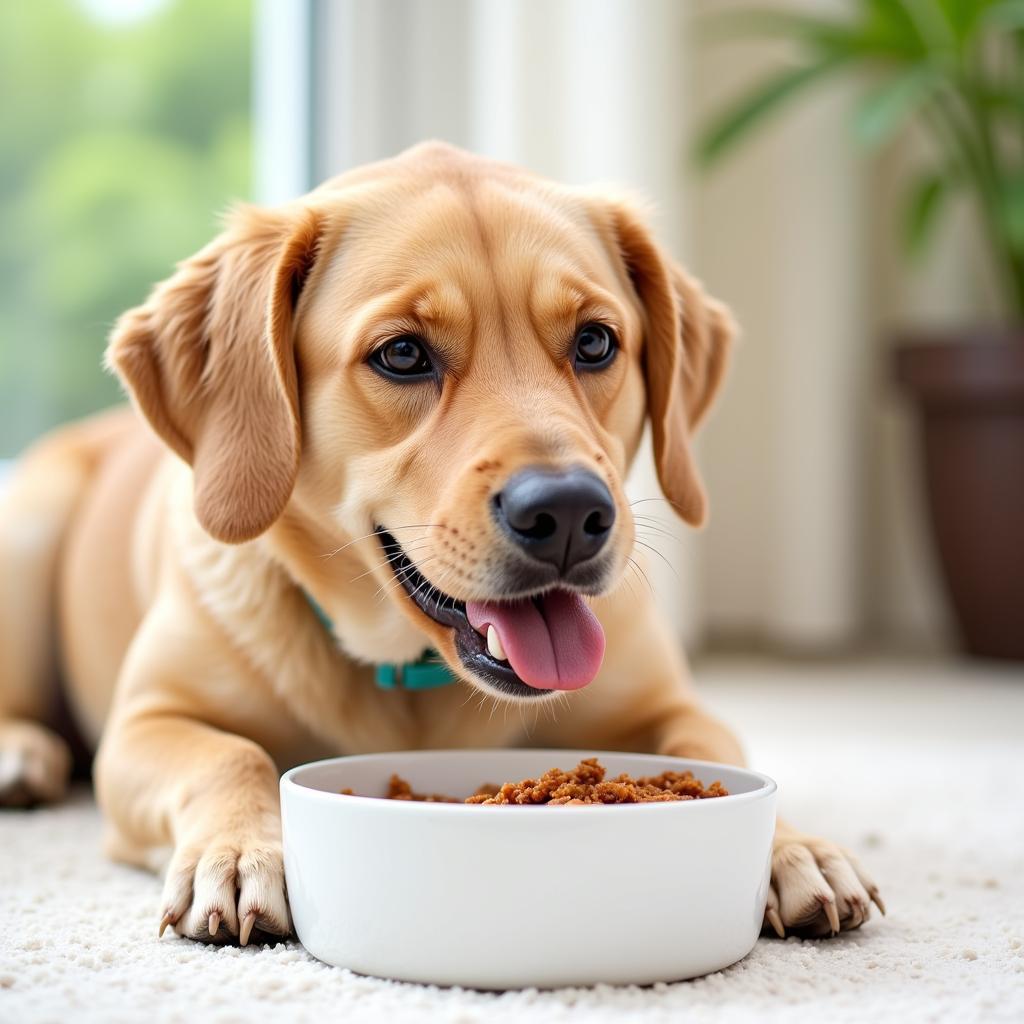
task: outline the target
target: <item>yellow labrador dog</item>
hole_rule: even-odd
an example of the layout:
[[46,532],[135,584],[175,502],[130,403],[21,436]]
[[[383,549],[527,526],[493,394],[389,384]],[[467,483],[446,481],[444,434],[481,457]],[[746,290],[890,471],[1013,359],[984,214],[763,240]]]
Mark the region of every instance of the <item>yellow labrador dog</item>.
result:
[[[722,379],[733,328],[728,313],[662,251],[627,200],[566,187],[447,146],[427,143],[386,162],[355,170],[278,209],[237,209],[220,235],[117,322],[107,356],[142,417],[119,411],[62,429],[40,442],[17,466],[0,505],[0,804],[54,800],[66,788],[70,752],[53,725],[58,668],[73,719],[96,753],[94,775],[112,856],[141,865],[167,860],[161,927],[204,941],[246,941],[289,933],[276,788],[282,768],[322,756],[403,748],[524,744],[646,751],[739,763],[743,755],[732,734],[700,708],[673,638],[642,589],[622,587],[636,535],[622,483],[649,420],[662,489],[685,522],[700,525],[707,504],[690,443]],[[878,890],[848,852],[779,823],[766,922],[776,931],[822,935],[861,925]],[[375,666],[392,665],[398,682],[414,678],[428,648],[437,653],[457,684],[430,688],[375,685]]]

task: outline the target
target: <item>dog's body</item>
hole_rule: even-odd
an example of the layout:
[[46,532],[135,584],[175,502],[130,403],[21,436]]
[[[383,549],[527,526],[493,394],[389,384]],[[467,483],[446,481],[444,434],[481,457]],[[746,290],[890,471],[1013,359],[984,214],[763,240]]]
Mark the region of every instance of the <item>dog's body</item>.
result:
[[[688,442],[723,373],[731,329],[727,314],[661,254],[628,204],[598,194],[566,189],[444,146],[428,145],[340,178],[281,210],[238,212],[226,232],[118,324],[108,357],[163,445],[127,410],[56,431],[24,458],[0,507],[0,803],[57,798],[67,781],[68,748],[48,726],[54,704],[55,648],[77,724],[98,752],[94,774],[114,856],[144,865],[170,849],[163,921],[189,937],[222,941],[290,930],[279,849],[278,770],[320,756],[386,749],[524,744],[643,750],[740,763],[740,746],[697,705],[680,653],[643,585],[622,585],[636,536],[621,483],[650,417],[661,485],[683,519],[700,523],[705,501]],[[779,825],[768,913],[770,924],[821,934],[861,924],[878,892],[848,854]],[[431,645],[465,682],[429,691],[382,690],[373,683],[373,664],[411,662]],[[519,526],[512,493],[523,488],[557,503]],[[518,630],[552,644],[545,662]],[[334,635],[312,609],[309,598],[328,611]]]

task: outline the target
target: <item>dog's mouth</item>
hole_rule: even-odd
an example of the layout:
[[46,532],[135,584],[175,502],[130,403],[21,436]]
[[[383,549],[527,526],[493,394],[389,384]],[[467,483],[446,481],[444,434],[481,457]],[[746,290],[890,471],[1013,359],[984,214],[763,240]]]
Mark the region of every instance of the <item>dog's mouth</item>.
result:
[[599,621],[578,592],[561,588],[548,589],[541,594],[504,600],[468,603],[442,592],[424,577],[393,536],[380,526],[376,531],[395,577],[418,609],[436,622],[453,630],[456,651],[464,667],[476,678],[507,696],[526,698],[549,696],[553,691],[579,689],[594,680],[603,659],[606,638]]

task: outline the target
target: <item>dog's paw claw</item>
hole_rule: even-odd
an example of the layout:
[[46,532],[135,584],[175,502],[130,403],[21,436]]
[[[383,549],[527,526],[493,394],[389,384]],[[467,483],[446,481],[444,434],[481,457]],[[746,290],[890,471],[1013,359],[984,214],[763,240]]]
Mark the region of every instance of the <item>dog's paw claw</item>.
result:
[[840,933],[840,922],[834,898],[830,897],[822,900],[822,906],[833,935]]
[[278,841],[225,836],[203,843],[185,844],[176,850],[168,870],[165,884],[164,913],[160,926],[160,934],[170,925],[177,934],[203,942],[221,944],[237,942],[242,946],[254,941],[269,941],[288,936],[291,932],[291,921],[285,893],[282,850]]
[[786,935],[784,926],[778,911],[774,908],[770,907],[766,910],[766,918],[779,939],[784,939]]
[[853,856],[830,841],[783,831],[776,838],[772,858],[772,882],[765,918],[779,937],[787,932],[808,937],[825,937],[858,928],[869,919],[872,901],[884,914],[884,907],[877,887]]
[[251,911],[243,917],[239,934],[239,944],[244,947],[248,942],[257,916],[254,911]]

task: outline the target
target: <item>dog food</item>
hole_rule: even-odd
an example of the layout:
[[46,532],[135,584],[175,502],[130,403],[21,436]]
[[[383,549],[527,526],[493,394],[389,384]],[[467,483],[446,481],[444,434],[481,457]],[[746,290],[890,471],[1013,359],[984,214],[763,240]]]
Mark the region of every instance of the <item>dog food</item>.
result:
[[397,775],[391,775],[386,799],[428,802],[498,805],[566,805],[659,802],[714,798],[728,795],[728,791],[717,780],[707,787],[689,771],[679,772],[668,771],[656,776],[633,778],[626,773],[606,780],[606,770],[596,757],[583,760],[572,770],[550,769],[538,778],[506,783],[500,786],[485,784],[465,800],[438,794],[417,794],[408,782]]

